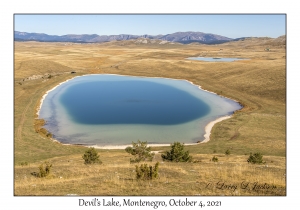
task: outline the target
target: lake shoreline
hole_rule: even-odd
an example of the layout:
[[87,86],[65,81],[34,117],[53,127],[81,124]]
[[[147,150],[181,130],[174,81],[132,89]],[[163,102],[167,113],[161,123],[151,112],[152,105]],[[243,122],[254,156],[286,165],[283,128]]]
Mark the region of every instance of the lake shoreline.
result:
[[[231,116],[223,116],[219,118],[218,118],[215,120],[208,123],[205,127],[205,129],[204,140],[203,140],[198,143],[184,143],[184,145],[196,145],[204,143],[207,143],[210,139],[211,129],[212,131],[213,126],[217,123],[227,119],[231,118]],[[124,149],[129,146],[133,146],[131,144],[129,145],[113,145],[97,146],[99,145],[87,146],[89,147],[93,147],[99,149]],[[148,144],[148,146],[152,147],[169,146],[171,145],[169,144]]]
[[81,76],[76,76],[70,79],[64,80],[66,81],[61,82],[55,86],[51,89],[47,91],[46,92],[42,97],[38,106],[36,110],[36,113],[38,119],[39,117],[39,113],[40,111],[44,100],[49,93],[50,92],[54,90],[59,86],[67,82],[76,78],[76,77],[80,77]]
[[[44,100],[49,93],[50,92],[54,90],[60,85],[76,78],[77,77],[87,76],[94,75],[108,75],[127,76],[145,78],[160,78],[174,80],[179,80],[188,82],[193,85],[198,87],[200,90],[208,92],[217,95],[219,95],[215,93],[207,90],[202,89],[200,85],[197,85],[190,81],[185,79],[177,79],[161,77],[156,77],[136,76],[129,75],[109,74],[84,74],[86,75],[76,76],[70,79],[65,80],[46,92],[42,97],[36,111],[37,118],[39,119],[39,113],[42,106]],[[223,116],[216,119],[208,123],[205,127],[204,141],[203,139],[202,141],[195,143],[184,143],[184,145],[195,145],[203,143],[207,143],[210,139],[211,130],[215,124],[222,121],[223,120],[229,119],[233,115],[228,116],[227,114],[227,116]],[[54,141],[62,144],[63,145],[73,145],[89,147],[93,147],[99,149],[124,149],[129,146],[132,146],[132,144],[124,145],[103,145],[105,146],[95,145],[76,144],[72,144],[62,143],[56,139],[52,138],[50,139]],[[148,144],[148,146],[156,147],[163,146],[170,146],[170,144]],[[233,99],[227,98],[229,99],[236,102],[240,104],[242,110],[243,107],[239,102]],[[228,97],[223,97],[226,98]]]

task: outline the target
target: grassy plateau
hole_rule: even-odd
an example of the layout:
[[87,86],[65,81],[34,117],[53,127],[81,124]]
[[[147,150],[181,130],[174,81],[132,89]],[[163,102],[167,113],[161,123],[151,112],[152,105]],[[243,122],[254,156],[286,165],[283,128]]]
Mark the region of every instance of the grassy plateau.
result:
[[[14,195],[66,195],[70,194],[83,195],[186,195],[254,195],[286,195],[286,54],[285,37],[273,38],[253,38],[216,45],[187,44],[160,44],[156,42],[138,43],[134,40],[96,44],[31,42],[15,42],[14,47]],[[68,79],[85,74],[114,74],[185,79],[190,81],[206,90],[237,101],[243,105],[243,109],[236,111],[232,117],[214,125],[209,142],[185,147],[193,157],[193,161],[188,163],[162,162],[161,153],[171,147],[151,147],[156,153],[153,161],[146,163],[152,165],[159,161],[159,178],[147,181],[137,180],[135,174],[135,164],[129,164],[130,155],[124,149],[118,150],[96,149],[99,153],[102,164],[85,165],[82,156],[88,148],[77,145],[65,145],[53,140],[41,126],[45,123],[36,114],[42,97],[47,91]],[[186,60],[186,58],[195,56],[247,58],[248,60],[229,62],[211,62]],[[51,162],[52,166],[51,174],[43,179],[35,176],[39,166],[46,161]],[[247,160],[250,153],[262,153],[265,164],[249,164]],[[218,157],[218,162],[210,161],[214,156]],[[229,148],[231,155],[224,155]]]

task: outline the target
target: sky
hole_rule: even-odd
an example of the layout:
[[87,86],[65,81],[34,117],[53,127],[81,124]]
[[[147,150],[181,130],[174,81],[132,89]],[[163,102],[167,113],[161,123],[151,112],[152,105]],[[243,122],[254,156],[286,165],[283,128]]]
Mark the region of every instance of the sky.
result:
[[125,34],[142,35],[146,34],[151,35],[168,34],[176,32],[183,32],[190,31],[217,34],[231,38],[250,37],[268,37],[275,38],[286,34],[286,16],[284,13],[270,14],[185,14],[130,14],[65,14],[21,14],[16,13],[14,16],[14,30],[17,31],[33,33],[43,33],[51,35],[82,34],[114,35]]

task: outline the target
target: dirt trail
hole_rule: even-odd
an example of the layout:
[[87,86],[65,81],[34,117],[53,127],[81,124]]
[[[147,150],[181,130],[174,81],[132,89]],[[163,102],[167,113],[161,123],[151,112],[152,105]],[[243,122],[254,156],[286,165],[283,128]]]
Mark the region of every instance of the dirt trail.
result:
[[33,96],[32,96],[29,103],[28,103],[26,107],[22,113],[19,126],[18,127],[16,135],[16,139],[22,140],[22,130],[24,123],[27,111],[29,108],[32,102],[32,100]]

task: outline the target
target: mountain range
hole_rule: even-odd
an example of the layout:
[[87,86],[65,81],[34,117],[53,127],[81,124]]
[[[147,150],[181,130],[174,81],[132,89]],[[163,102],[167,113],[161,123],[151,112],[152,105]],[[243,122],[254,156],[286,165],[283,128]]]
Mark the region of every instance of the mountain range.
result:
[[194,42],[205,44],[218,44],[237,40],[239,39],[234,39],[223,36],[218,35],[209,33],[197,32],[178,32],[170,34],[162,35],[133,35],[129,34],[111,35],[84,34],[79,35],[73,34],[64,35],[60,36],[56,35],[50,35],[42,33],[30,33],[24,32],[14,31],[14,41],[29,41],[52,42],[68,42],[91,43],[97,43],[115,41],[129,40],[143,38],[151,39],[162,40],[170,42],[178,42],[184,44],[188,44]]

